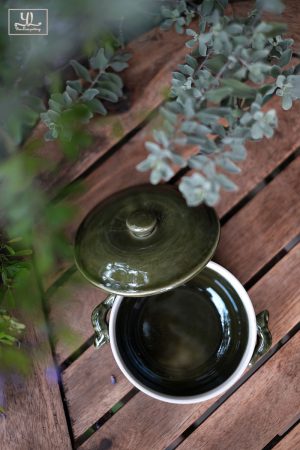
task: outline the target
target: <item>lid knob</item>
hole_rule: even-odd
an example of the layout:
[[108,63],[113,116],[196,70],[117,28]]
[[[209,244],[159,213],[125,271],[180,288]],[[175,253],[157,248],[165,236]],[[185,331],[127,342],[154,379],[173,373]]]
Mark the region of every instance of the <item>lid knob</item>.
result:
[[138,238],[144,238],[150,236],[153,232],[157,223],[157,219],[153,212],[142,210],[137,210],[130,214],[126,221],[126,225],[128,229],[132,235]]

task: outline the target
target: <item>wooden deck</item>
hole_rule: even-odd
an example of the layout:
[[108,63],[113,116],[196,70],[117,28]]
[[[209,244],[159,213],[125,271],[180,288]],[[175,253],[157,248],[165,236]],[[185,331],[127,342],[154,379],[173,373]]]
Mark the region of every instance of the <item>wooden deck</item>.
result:
[[[300,102],[289,112],[281,111],[278,97],[272,102],[278,113],[280,125],[274,139],[248,145],[248,159],[241,164],[242,174],[234,176],[240,190],[235,193],[225,193],[217,208],[222,224],[221,238],[214,260],[225,266],[239,278],[249,292],[256,312],[266,309],[270,311],[270,327],[273,337],[272,348],[231,390],[219,398],[195,405],[173,405],[157,401],[139,392],[124,378],[114,361],[109,345],[97,350],[92,346],[91,310],[106,297],[105,293],[84,281],[74,267],[63,264],[51,278],[43,281],[51,325],[62,321],[79,335],[71,347],[54,338],[55,347],[45,346],[45,360],[36,363],[33,376],[22,386],[10,385],[7,390],[7,417],[0,419],[0,448],[6,450],[65,450],[73,448],[84,450],[160,450],[164,449],[195,450],[258,450],[262,449],[295,450],[300,448],[300,335],[299,331],[300,305]],[[130,67],[124,74],[127,98],[114,118],[123,128],[123,137],[113,134],[111,125],[95,120],[90,127],[93,138],[93,145],[72,165],[63,161],[55,143],[46,143],[41,154],[60,162],[61,169],[55,179],[44,174],[41,178],[45,189],[55,192],[80,176],[86,188],[83,193],[70,196],[69,200],[76,208],[76,217],[66,234],[71,241],[78,225],[87,212],[108,195],[125,187],[147,181],[148,174],[136,172],[135,165],[145,157],[144,142],[153,125],[146,119],[162,100],[162,93],[170,79],[170,71],[181,61],[185,51],[183,44],[185,38],[174,33],[153,30],[130,44],[130,50],[133,55]],[[289,24],[289,35],[295,39],[298,52],[300,47],[300,3],[288,0],[284,18]],[[44,368],[53,364],[52,353],[60,369],[59,384],[46,378]],[[38,342],[42,332],[29,327],[26,338],[28,346]],[[33,134],[40,137],[45,130],[40,123]],[[247,10],[249,4],[234,4],[233,8]],[[117,383],[111,385],[111,375],[115,376]]]

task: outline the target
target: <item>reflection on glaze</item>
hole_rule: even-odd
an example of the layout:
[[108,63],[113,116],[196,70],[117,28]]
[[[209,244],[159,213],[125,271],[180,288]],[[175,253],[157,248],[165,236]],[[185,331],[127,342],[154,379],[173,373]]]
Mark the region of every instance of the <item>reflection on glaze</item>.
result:
[[103,281],[105,286],[116,290],[121,289],[125,289],[129,292],[133,292],[140,287],[147,285],[149,281],[147,273],[141,270],[135,269],[124,263],[108,263],[104,270],[99,271],[99,276]]
[[[231,324],[231,320],[229,312],[223,300],[219,294],[213,289],[209,287],[207,291],[211,296],[211,300],[214,305],[218,311],[220,321],[222,325],[223,334],[223,338],[220,346],[217,353],[217,357],[220,357],[224,355],[228,349],[231,341],[230,330]],[[217,280],[215,280],[216,284],[219,284]]]

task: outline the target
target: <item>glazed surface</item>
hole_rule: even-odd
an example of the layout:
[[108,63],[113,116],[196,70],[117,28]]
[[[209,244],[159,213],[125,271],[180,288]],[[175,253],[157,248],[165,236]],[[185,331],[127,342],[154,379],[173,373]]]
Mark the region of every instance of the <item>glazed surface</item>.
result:
[[227,281],[213,270],[205,268],[196,278],[186,284],[166,293],[139,299],[125,298],[120,305],[116,322],[116,338],[121,358],[131,373],[146,386],[164,394],[180,396],[195,395],[211,390],[225,381],[236,369],[246,348],[248,337],[248,321],[242,302],[235,291]]
[[[76,236],[75,257],[78,268],[89,281],[107,291],[123,295],[132,296],[150,295],[170,289],[185,282],[196,275],[212,257],[219,239],[219,221],[214,210],[205,205],[194,208],[189,208],[179,192],[174,188],[164,185],[157,186],[143,185],[122,191],[107,199],[96,207],[86,218],[81,225]],[[134,233],[147,235],[138,237]]]

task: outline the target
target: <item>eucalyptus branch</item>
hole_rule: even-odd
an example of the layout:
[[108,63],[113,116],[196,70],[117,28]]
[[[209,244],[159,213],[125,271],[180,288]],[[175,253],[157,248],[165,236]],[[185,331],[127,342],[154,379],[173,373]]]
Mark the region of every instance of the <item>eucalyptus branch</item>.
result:
[[[245,159],[247,153],[245,146],[246,140],[259,140],[264,137],[271,138],[277,125],[276,111],[272,109],[263,111],[262,107],[275,95],[282,96],[282,107],[289,110],[294,100],[300,98],[300,83],[299,66],[287,67],[291,60],[293,40],[284,38],[279,34],[287,30],[283,23],[266,23],[261,18],[262,10],[281,11],[282,4],[281,0],[276,0],[272,6],[264,0],[256,0],[256,13],[244,18],[225,17],[224,12],[227,1],[218,1],[204,0],[198,11],[200,15],[199,32],[188,28],[185,33],[191,38],[185,44],[192,52],[186,55],[185,64],[178,65],[178,71],[173,73],[171,99],[160,110],[163,123],[162,129],[154,131],[154,142],[147,142],[146,147],[150,153],[146,160],[138,165],[138,169],[142,171],[152,170],[150,179],[152,183],[169,180],[174,174],[173,165],[192,168],[194,174],[182,178],[179,187],[186,199],[188,204],[193,206],[203,202],[213,206],[219,199],[221,188],[228,190],[236,190],[237,186],[224,173],[238,173],[240,170],[236,162]],[[196,147],[196,154],[188,157],[181,156],[184,148],[191,145]]]
[[79,78],[76,80],[70,80],[66,82],[66,90],[62,93],[56,93],[52,95],[49,101],[49,110],[45,113],[40,114],[42,121],[47,125],[49,129],[45,136],[45,140],[52,140],[58,138],[62,141],[70,141],[79,125],[85,124],[92,118],[94,114],[107,115],[107,110],[102,101],[116,103],[123,95],[123,83],[121,77],[113,72],[120,72],[129,66],[127,62],[130,58],[130,54],[126,53],[115,52],[112,46],[108,45],[99,49],[94,56],[89,59],[89,69],[73,59],[70,63]]

